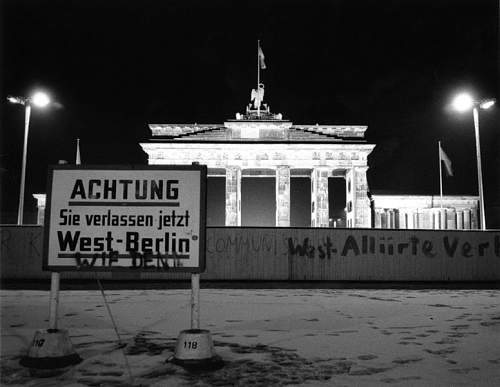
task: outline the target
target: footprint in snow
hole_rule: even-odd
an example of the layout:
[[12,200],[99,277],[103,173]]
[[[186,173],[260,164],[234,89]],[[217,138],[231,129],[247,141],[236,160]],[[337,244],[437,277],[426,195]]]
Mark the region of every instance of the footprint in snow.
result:
[[490,326],[500,325],[500,321],[489,321],[485,322],[481,322],[480,325],[483,326],[489,327]]
[[365,355],[362,355],[358,356],[358,359],[363,360],[369,360],[376,359],[377,357],[377,356],[369,354]]
[[481,369],[477,367],[467,367],[469,368],[451,369],[450,368],[450,372],[453,372],[459,374],[467,374],[473,371],[478,371]]
[[350,371],[349,374],[350,375],[360,376],[371,375],[384,372],[389,370],[392,368],[383,368],[367,367],[369,368],[355,369]]
[[394,383],[399,383],[412,380],[419,380],[422,378],[419,376],[405,376],[407,377],[393,378],[384,378],[380,380],[381,382],[389,384]]
[[448,355],[456,352],[456,348],[454,347],[447,347],[449,348],[445,348],[436,350],[424,349],[424,351],[429,353],[432,354],[442,356],[446,356]]
[[392,361],[393,363],[400,364],[405,364],[417,362],[423,360],[423,358],[419,357],[405,357],[401,358],[397,358]]
[[449,337],[448,338],[444,338],[438,341],[436,341],[433,343],[440,345],[450,344],[454,344],[458,342],[459,341]]
[[462,329],[466,329],[470,327],[470,325],[464,324],[460,325],[451,325],[451,329],[456,330]]

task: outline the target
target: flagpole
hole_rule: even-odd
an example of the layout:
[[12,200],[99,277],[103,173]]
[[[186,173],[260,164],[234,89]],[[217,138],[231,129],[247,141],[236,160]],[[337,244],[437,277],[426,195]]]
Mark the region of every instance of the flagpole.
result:
[[80,149],[80,140],[81,139],[77,138],[77,148],[75,162],[76,165],[80,165],[81,164]]
[[[257,86],[256,91],[259,92],[260,76],[260,60],[259,56],[260,40],[258,40],[257,57]],[[260,116],[260,104],[258,104],[257,109],[258,116]]]
[[440,207],[443,208],[443,196],[442,177],[442,168],[441,149],[441,141],[438,141],[438,145],[439,161],[439,167],[440,185]]

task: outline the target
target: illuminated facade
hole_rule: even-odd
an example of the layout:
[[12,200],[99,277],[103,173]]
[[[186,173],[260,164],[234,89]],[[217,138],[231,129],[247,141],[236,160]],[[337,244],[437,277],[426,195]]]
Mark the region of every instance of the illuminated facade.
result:
[[[376,145],[366,143],[365,136],[366,126],[294,125],[291,121],[283,119],[281,114],[273,114],[267,105],[258,103],[253,110],[250,104],[244,114],[237,113],[235,119],[230,119],[221,124],[149,124],[152,136],[149,141],[140,144],[148,156],[148,164],[182,165],[197,162],[208,166],[208,177],[225,177],[225,226],[241,226],[242,177],[275,177],[275,226],[280,227],[289,227],[291,210],[290,185],[292,177],[308,177],[311,183],[311,227],[334,227],[330,219],[328,178],[332,177],[343,178],[345,182],[345,219],[341,223],[350,228],[437,229],[478,229],[478,196],[444,196],[442,202],[440,197],[409,195],[371,195],[367,182],[367,158]],[[38,205],[38,223],[42,225],[45,206],[45,194],[35,194]]]
[[404,229],[450,229],[467,230],[479,228],[478,215],[479,196],[443,196],[442,201],[440,196],[404,195],[372,195],[372,224],[374,228]]
[[241,177],[264,176],[275,176],[275,194],[276,206],[275,225],[279,227],[290,227],[290,177],[309,177],[311,181],[311,227],[330,227],[328,177],[344,177],[346,184],[346,221],[348,227],[371,227],[370,201],[368,197],[367,172],[367,157],[376,145],[366,143],[364,136],[367,126],[297,125],[283,119],[281,114],[272,114],[264,103],[264,110],[251,109],[250,104],[245,114],[236,114],[236,119],[231,119],[219,125],[179,124],[149,124],[153,137],[147,142],[140,144],[148,156],[148,164],[190,164],[194,161],[208,166],[208,176],[225,176],[225,226],[241,226]]

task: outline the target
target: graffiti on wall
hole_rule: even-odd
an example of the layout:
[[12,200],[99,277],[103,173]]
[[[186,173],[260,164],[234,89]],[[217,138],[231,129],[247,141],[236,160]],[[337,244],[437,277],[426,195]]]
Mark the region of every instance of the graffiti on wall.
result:
[[401,237],[389,236],[376,237],[357,233],[357,235],[350,234],[341,238],[337,238],[328,236],[322,239],[317,243],[313,242],[307,237],[300,242],[292,238],[287,238],[289,255],[313,258],[330,259],[335,255],[343,257],[350,257],[381,255],[392,256],[421,256],[431,258],[441,253],[451,258],[459,256],[469,258],[475,256],[482,257],[491,254],[500,259],[500,235],[495,235],[487,240],[481,241],[471,239],[470,235],[456,236],[447,235],[429,238],[421,237],[414,235]]
[[34,227],[24,228],[18,227],[20,228],[0,228],[0,250],[2,254],[11,254],[17,251],[22,250],[26,251],[29,256],[41,257],[42,251],[43,230],[39,227]]
[[288,229],[284,228],[268,229],[232,229],[209,229],[207,236],[207,254],[234,257],[261,254],[268,255],[269,259],[286,256],[325,259],[329,260],[338,257],[413,257],[432,258],[436,257],[463,258],[483,257],[490,256],[500,258],[500,232],[468,232],[436,230],[407,230],[402,232],[397,230],[366,230],[330,229]]
[[286,247],[284,240],[279,240],[274,232],[265,232],[267,230],[263,230],[264,232],[258,233],[229,233],[225,235],[216,233],[208,233],[207,238],[207,254],[242,254],[244,255],[260,253],[268,253],[272,256],[287,254],[283,251],[283,247]]

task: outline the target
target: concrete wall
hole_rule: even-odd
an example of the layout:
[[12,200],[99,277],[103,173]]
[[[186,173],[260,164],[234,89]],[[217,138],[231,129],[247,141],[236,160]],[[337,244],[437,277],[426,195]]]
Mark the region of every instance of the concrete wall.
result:
[[[500,279],[500,231],[400,230],[298,228],[207,228],[207,269],[201,279],[254,280],[331,280],[414,281],[494,281]],[[39,226],[0,226],[1,279],[38,279],[51,277],[49,272],[42,272],[42,252],[43,228]],[[145,279],[188,279],[190,274],[150,272],[138,272],[133,269],[129,272],[66,272],[61,274],[62,278]]]

